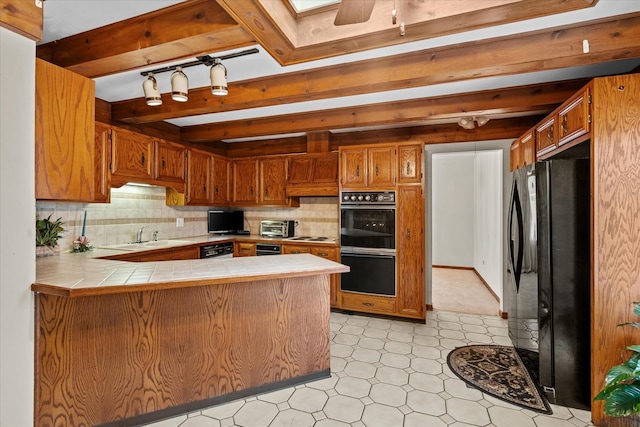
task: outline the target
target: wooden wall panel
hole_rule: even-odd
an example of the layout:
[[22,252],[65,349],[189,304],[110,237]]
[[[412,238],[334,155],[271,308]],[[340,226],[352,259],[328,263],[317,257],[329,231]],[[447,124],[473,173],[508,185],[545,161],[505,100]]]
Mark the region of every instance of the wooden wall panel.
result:
[[[593,105],[592,157],[593,167],[593,237],[592,347],[592,396],[602,388],[606,373],[612,366],[620,364],[630,356],[623,351],[626,345],[640,344],[640,329],[615,326],[624,322],[637,321],[632,312],[634,301],[640,301],[640,109],[637,104],[640,97],[640,74],[598,79],[594,80]],[[594,424],[602,426],[637,426],[638,421],[604,417],[602,402],[593,402],[592,413]]]
[[71,298],[36,294],[36,425],[43,427],[66,425],[95,425],[151,412],[329,369],[329,276],[318,276],[97,296]]

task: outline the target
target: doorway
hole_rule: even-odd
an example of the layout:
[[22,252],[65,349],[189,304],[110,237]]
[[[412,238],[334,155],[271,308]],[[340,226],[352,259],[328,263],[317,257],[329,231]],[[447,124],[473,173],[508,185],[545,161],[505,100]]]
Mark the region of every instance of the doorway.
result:
[[500,315],[504,309],[503,286],[505,282],[504,257],[505,210],[508,202],[508,166],[510,140],[502,140],[479,143],[448,144],[437,146],[426,146],[425,154],[427,186],[426,209],[426,244],[427,252],[426,285],[427,305],[434,310],[493,315]]

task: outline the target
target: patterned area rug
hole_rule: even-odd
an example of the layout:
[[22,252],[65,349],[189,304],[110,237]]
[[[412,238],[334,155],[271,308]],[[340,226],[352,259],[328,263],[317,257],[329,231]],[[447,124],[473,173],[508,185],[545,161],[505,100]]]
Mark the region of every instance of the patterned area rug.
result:
[[512,404],[538,412],[551,415],[552,410],[520,358],[516,350],[512,347],[493,345],[472,345],[457,348],[449,353],[447,362],[452,371],[461,379],[468,384],[492,396]]

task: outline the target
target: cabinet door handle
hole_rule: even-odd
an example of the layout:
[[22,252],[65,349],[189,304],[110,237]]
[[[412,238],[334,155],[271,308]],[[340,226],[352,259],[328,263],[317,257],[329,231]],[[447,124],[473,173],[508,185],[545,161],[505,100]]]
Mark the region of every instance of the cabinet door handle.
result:
[[562,119],[562,128],[563,136],[567,134],[568,130],[567,115],[565,114]]
[[268,187],[265,187],[265,197],[268,197]]
[[406,167],[406,174],[409,175],[411,174],[411,171],[410,162],[407,162]]
[[289,253],[294,254],[300,254],[300,251],[298,250],[293,250]]
[[250,187],[250,195],[253,196],[254,192],[254,191],[253,187]]
[[327,257],[328,257],[328,253],[318,253],[318,256]]
[[411,236],[411,230],[409,227],[407,230],[407,240],[410,240]]
[[377,164],[375,166],[375,170],[376,172],[375,173],[377,177],[379,174],[379,165]]
[[162,168],[163,169],[165,169],[166,161],[165,163],[165,158],[162,158],[161,162]]
[[548,134],[547,135],[549,142],[554,143],[553,132],[553,126],[552,124],[549,128]]
[[144,165],[145,163],[145,159],[146,161],[145,156],[143,152],[141,155],[141,164]]
[[216,196],[218,195],[219,191],[218,185],[216,184],[214,188],[214,189]]
[[359,164],[356,168],[356,176],[360,177],[358,176],[360,176],[360,169]]
[[203,192],[206,194],[207,189],[206,184],[203,184]]
[[375,305],[374,303],[366,302],[362,302],[362,305],[369,307],[373,307]]

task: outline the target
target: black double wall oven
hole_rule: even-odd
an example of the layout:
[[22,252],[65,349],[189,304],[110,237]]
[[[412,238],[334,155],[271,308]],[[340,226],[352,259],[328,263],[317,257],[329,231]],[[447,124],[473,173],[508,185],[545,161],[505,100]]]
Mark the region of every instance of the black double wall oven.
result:
[[340,229],[341,263],[350,266],[350,272],[341,275],[341,291],[353,292],[385,296],[396,296],[396,250],[395,245],[396,209],[395,192],[388,192],[342,192],[340,198]]

